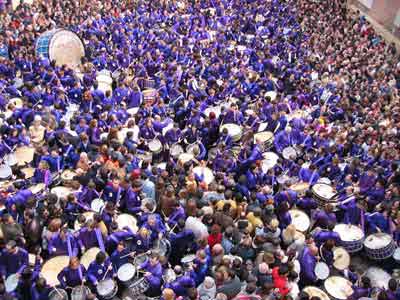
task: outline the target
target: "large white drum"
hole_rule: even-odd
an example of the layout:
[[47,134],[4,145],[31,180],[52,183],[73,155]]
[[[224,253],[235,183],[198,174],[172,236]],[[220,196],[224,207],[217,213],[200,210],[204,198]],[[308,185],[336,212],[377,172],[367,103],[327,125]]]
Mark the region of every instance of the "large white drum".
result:
[[359,251],[363,248],[364,237],[365,237],[363,232],[362,229],[354,225],[348,224],[337,224],[334,229],[334,231],[338,233],[340,237],[341,241],[341,245],[350,253],[353,253]]
[[291,222],[298,231],[302,232],[306,232],[310,226],[310,219],[306,213],[300,210],[296,209],[293,209],[289,211],[291,218]]
[[329,296],[322,290],[316,287],[312,286],[308,286],[303,289],[303,291],[309,295],[311,299],[311,297],[317,297],[322,300],[330,300]]
[[343,277],[336,276],[332,276],[325,280],[324,285],[325,288],[328,293],[332,298],[340,300],[344,300],[348,298],[353,292],[352,286],[351,282],[346,279]]
[[365,250],[368,257],[375,260],[381,260],[386,259],[390,257],[394,254],[396,247],[392,237],[388,234],[384,233],[376,233],[369,236],[365,239],[364,244]]
[[220,127],[220,132],[222,132],[225,128],[228,130],[228,134],[233,138],[231,139],[235,142],[237,142],[241,139],[242,135],[242,129],[239,125],[228,123],[230,124],[226,124]]
[[73,32],[63,29],[56,29],[54,30],[46,31],[36,40],[35,51],[37,56],[45,57],[55,61],[57,65],[66,65],[72,68],[76,68],[80,64],[81,58],[85,55],[84,46],[81,40],[78,35]]

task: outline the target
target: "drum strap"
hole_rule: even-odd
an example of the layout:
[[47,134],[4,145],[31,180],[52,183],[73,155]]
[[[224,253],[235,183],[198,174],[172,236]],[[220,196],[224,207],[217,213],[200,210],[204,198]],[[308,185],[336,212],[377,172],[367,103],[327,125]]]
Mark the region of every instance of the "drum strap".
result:
[[79,265],[78,270],[78,274],[81,281],[83,280],[83,276],[82,272],[81,265]]
[[120,200],[121,187],[119,187],[118,190],[116,197],[116,204],[119,204]]
[[101,252],[105,252],[105,248],[103,239],[102,234],[99,228],[97,228],[93,231],[95,231],[96,236],[99,246],[99,248],[103,251]]
[[321,255],[322,260],[326,262],[326,260],[323,255],[322,248],[324,244],[322,244],[319,249],[320,257]]
[[69,257],[72,258],[73,255],[72,250],[71,242],[70,238],[70,234],[67,234],[67,249]]

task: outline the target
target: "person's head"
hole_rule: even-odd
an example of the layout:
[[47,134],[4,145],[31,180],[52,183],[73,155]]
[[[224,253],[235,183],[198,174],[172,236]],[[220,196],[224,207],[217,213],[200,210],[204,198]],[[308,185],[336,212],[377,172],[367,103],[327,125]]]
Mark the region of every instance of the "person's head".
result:
[[106,258],[106,254],[104,252],[100,251],[96,256],[96,258],[95,259],[97,264],[103,264],[105,262]]
[[12,254],[16,253],[17,250],[17,246],[16,241],[12,240],[10,240],[6,245],[6,249],[8,253]]
[[76,257],[71,257],[69,263],[69,267],[72,269],[78,269],[78,268],[80,264],[79,259]]
[[287,264],[283,264],[279,266],[278,272],[280,276],[284,276],[287,277],[289,273],[289,269]]
[[118,252],[122,252],[125,248],[125,243],[124,241],[120,241],[117,246],[117,250]]
[[396,279],[392,278],[391,278],[388,283],[388,288],[392,291],[396,291],[398,288],[398,283]]
[[157,265],[159,262],[159,255],[156,253],[152,253],[150,256],[150,264],[153,266]]
[[167,288],[163,290],[162,295],[163,299],[166,300],[174,300],[175,298],[175,294],[173,290],[169,288]]

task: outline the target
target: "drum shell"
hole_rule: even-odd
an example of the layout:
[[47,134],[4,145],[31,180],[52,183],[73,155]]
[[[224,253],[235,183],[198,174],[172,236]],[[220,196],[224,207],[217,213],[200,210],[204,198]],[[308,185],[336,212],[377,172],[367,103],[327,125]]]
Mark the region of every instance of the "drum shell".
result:
[[[340,245],[344,248],[345,248],[347,252],[351,253],[355,253],[362,250],[363,249],[363,245],[365,238],[364,234],[360,239],[355,239],[351,241],[349,241],[343,240],[342,236],[341,236],[341,232],[339,229],[339,227],[344,225],[347,226],[349,225],[345,224],[338,224],[337,226],[336,224],[334,231],[338,233],[341,237],[341,242]],[[342,234],[346,234],[345,230]]]
[[84,46],[78,35],[70,31],[62,29],[55,29],[42,33],[37,39],[35,45],[35,52],[38,57],[45,57],[50,59],[48,60],[55,60],[58,65],[66,64],[70,67],[74,68],[80,64],[81,57],[85,56]]
[[148,280],[144,277],[142,277],[133,282],[129,287],[130,293],[133,295],[141,295],[145,293],[149,288],[149,284]]
[[82,300],[86,299],[86,296],[91,293],[90,292],[89,288],[87,286],[81,285],[83,286],[78,286],[72,289],[71,296],[71,300]]
[[[137,268],[135,265],[128,263],[123,265],[118,269],[117,275],[118,279],[124,286],[129,287],[135,280],[135,276],[137,272]],[[120,275],[125,275],[129,272],[132,272],[132,276],[128,278],[124,278]]]
[[[99,281],[101,282],[97,285],[96,290],[99,295],[100,298],[105,300],[112,299],[116,295],[118,291],[118,287],[116,283],[111,279],[105,279],[107,280]],[[108,283],[113,285],[113,288],[106,293],[100,289],[102,283]]]
[[392,238],[389,244],[382,248],[376,249],[374,249],[367,247],[364,240],[364,246],[365,252],[368,257],[369,258],[373,260],[382,260],[390,258],[394,253],[396,249],[396,245]]
[[[68,300],[68,296],[67,292],[63,289],[57,288],[57,290],[54,289],[50,291],[48,296],[49,298],[49,300],[57,299],[58,300]],[[63,298],[60,298],[60,294],[63,295]]]

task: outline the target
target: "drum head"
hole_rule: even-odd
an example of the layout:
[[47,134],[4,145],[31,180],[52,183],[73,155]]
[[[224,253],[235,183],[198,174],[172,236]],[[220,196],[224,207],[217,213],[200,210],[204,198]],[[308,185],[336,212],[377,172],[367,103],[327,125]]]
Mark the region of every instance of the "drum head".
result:
[[259,141],[263,143],[273,139],[274,135],[273,133],[268,131],[263,131],[265,132],[261,132],[254,134],[254,142],[257,143],[255,142]]
[[91,208],[94,212],[98,213],[102,213],[101,212],[105,205],[103,200],[99,198],[95,199],[94,199],[91,204]]
[[234,137],[238,135],[241,135],[242,130],[240,126],[235,124],[226,124],[222,126],[221,127],[220,132],[224,132],[223,131],[226,127],[228,131],[228,134],[232,137]]
[[36,185],[35,185],[31,187],[29,187],[29,189],[32,193],[33,194],[37,194],[44,190],[45,188],[45,184],[41,183]]
[[342,224],[338,224],[334,227],[334,231],[338,233],[340,237],[341,240],[345,242],[350,242],[362,240],[364,238],[364,234],[362,230],[358,227],[354,225]]
[[181,145],[176,144],[171,147],[170,152],[172,156],[176,157],[183,153],[183,149]]
[[50,291],[49,295],[49,299],[52,300],[68,300],[68,295],[66,291],[62,289],[58,288]]
[[25,175],[25,179],[29,179],[33,177],[34,175],[35,169],[30,167],[25,168],[21,169],[21,172]]
[[185,256],[181,259],[181,263],[183,264],[187,264],[192,262],[196,259],[196,255],[192,254],[190,254]]
[[295,149],[292,147],[288,147],[284,148],[282,152],[282,156],[287,160],[295,159],[297,157],[297,153]]
[[337,247],[333,249],[334,259],[334,264],[333,262],[334,267],[338,270],[343,270],[348,268],[350,264],[350,258],[351,260],[349,253],[342,247]]
[[70,188],[62,186],[58,186],[51,189],[51,193],[57,195],[57,196],[60,200],[62,198],[66,199],[70,193],[71,194],[74,191]]
[[135,256],[134,260],[134,264],[135,266],[139,266],[145,262],[147,261],[148,257],[148,255],[146,254],[141,254],[136,256]]
[[2,164],[4,165],[0,165],[0,179],[5,179],[9,178],[12,174],[12,170],[8,165]]
[[122,230],[124,227],[128,227],[129,228],[135,233],[138,231],[137,222],[136,218],[131,215],[127,214],[122,214],[117,217],[116,221],[118,225],[118,228]]
[[312,188],[313,193],[317,196],[324,199],[328,200],[328,201],[332,199],[335,195],[335,193],[333,187],[329,185],[325,184],[317,183]]
[[126,263],[119,268],[117,272],[118,279],[119,279],[124,282],[131,280],[135,275],[136,273],[136,268],[133,264],[129,263]]
[[165,284],[166,283],[170,283],[174,281],[175,281],[176,277],[176,275],[173,269],[170,268],[165,270],[163,276],[162,276]]
[[310,185],[311,184],[309,184],[305,182],[298,182],[300,183],[296,183],[290,186],[289,189],[294,191],[298,193],[301,192],[308,190],[308,189]]
[[306,232],[308,229],[310,225],[310,220],[306,213],[300,210],[294,209],[293,209],[289,211],[291,217],[291,221],[292,223],[298,231],[302,232]]
[[111,279],[101,280],[97,285],[97,291],[100,296],[107,296],[111,294],[115,288],[116,287],[115,282]]
[[33,161],[34,154],[35,150],[33,147],[29,147],[25,146],[24,147],[20,147],[16,149],[15,153],[16,159],[19,165],[24,165],[29,163]]
[[279,159],[279,157],[276,153],[272,152],[265,152],[263,155],[264,159],[262,162],[262,169],[265,173],[269,170],[273,168],[277,163]]
[[[82,214],[85,216],[85,223],[91,220],[93,220],[94,212],[86,212]],[[77,219],[74,224],[74,228],[76,231],[80,229],[83,225],[84,224],[79,223],[79,220]]]
[[302,290],[305,292],[311,297],[317,297],[322,300],[330,300],[329,296],[322,290],[316,287],[310,286],[306,287]]
[[78,174],[75,172],[70,170],[66,170],[61,174],[61,178],[64,180],[69,181],[73,180],[73,178]]
[[377,234],[373,234],[367,237],[364,242],[364,246],[370,249],[375,249],[373,250],[385,248],[387,246],[392,242],[392,238],[389,234],[383,233],[375,233]]
[[365,274],[365,276],[369,278],[371,282],[372,287],[378,288],[382,288],[387,289],[389,281],[392,277],[391,275],[384,270],[380,268],[376,267],[370,267]]
[[155,152],[159,151],[162,147],[162,146],[161,142],[157,139],[154,139],[148,143],[149,150],[153,152]]
[[215,106],[213,107],[209,107],[204,110],[204,114],[208,117],[211,112],[214,112],[217,119],[218,119],[221,113],[221,107],[219,106]]
[[71,300],[87,299],[86,298],[89,293],[90,295],[90,291],[88,287],[86,286],[81,285],[73,288],[71,294]]
[[193,154],[187,153],[183,153],[179,155],[179,161],[180,161],[184,164],[190,161],[194,158]]
[[9,293],[12,292],[17,288],[18,284],[18,279],[17,274],[13,274],[9,276],[8,276],[5,282],[6,293],[7,292]]
[[193,170],[193,171],[198,177],[204,176],[203,181],[209,184],[214,181],[214,177],[213,173],[210,168],[204,167],[195,167]]
[[393,253],[393,257],[396,261],[400,261],[400,248],[396,248],[394,254]]
[[85,54],[84,47],[82,42],[78,36],[73,32],[65,30],[58,30],[53,36],[50,41],[49,46],[49,57],[50,61],[55,60],[58,66],[60,66],[65,64],[74,69],[80,64],[82,58]]
[[353,292],[351,282],[346,279],[342,277],[336,276],[331,276],[333,277],[330,277],[324,282],[324,286],[326,290],[333,298],[342,300],[346,300]]
[[328,266],[326,263],[322,262],[318,262],[316,265],[314,270],[315,274],[319,279],[324,280],[328,278],[329,276],[330,271]]
[[47,261],[43,266],[41,273],[43,277],[50,286],[55,286],[59,284],[59,282],[57,278],[57,275],[61,272],[63,268],[67,267],[69,263],[69,257],[67,256],[57,256]]

